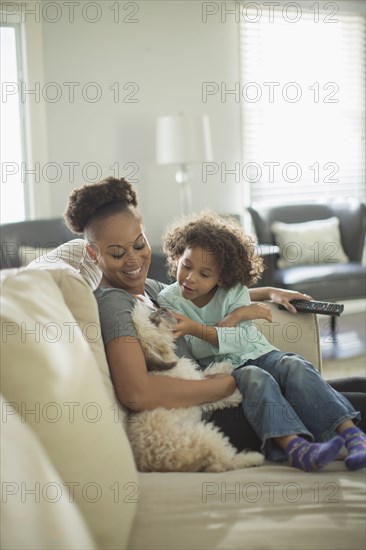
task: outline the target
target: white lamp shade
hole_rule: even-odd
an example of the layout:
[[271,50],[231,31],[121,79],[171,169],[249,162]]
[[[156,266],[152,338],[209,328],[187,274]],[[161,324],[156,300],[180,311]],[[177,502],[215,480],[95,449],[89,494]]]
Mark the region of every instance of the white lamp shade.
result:
[[178,115],[174,116],[162,116],[157,118],[156,137],[156,155],[157,163],[162,165],[171,164],[178,164],[182,165],[212,160],[212,150],[209,119],[207,115],[198,116],[188,115]]

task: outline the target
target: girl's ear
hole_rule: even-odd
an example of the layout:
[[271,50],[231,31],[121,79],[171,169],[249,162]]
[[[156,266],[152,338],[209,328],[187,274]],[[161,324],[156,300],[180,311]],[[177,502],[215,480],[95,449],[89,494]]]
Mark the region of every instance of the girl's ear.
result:
[[220,277],[217,284],[220,288],[221,287],[223,282],[222,279],[222,277]]

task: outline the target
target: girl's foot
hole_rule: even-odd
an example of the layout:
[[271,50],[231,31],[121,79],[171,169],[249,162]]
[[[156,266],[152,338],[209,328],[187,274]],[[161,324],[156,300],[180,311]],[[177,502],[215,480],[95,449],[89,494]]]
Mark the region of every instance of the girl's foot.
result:
[[291,440],[287,445],[285,449],[285,452],[291,464],[297,468],[307,472],[319,470],[335,459],[338,455],[340,450],[344,444],[344,438],[337,436],[332,439],[323,443],[312,443],[301,437],[297,437]]
[[348,455],[345,459],[346,467],[350,470],[357,470],[362,468],[366,466],[366,437],[365,433],[356,426],[355,426],[344,429],[340,434],[348,451]]

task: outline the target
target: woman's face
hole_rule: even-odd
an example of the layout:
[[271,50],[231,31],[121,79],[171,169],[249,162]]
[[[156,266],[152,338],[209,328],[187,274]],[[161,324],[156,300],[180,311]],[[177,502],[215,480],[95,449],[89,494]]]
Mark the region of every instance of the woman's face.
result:
[[97,250],[96,254],[99,266],[103,272],[103,276],[101,282],[101,286],[105,285],[123,289],[132,294],[144,294],[144,283],[146,279],[151,260],[151,249],[145,236],[140,222],[132,213],[127,212],[116,214],[98,223],[96,245]]

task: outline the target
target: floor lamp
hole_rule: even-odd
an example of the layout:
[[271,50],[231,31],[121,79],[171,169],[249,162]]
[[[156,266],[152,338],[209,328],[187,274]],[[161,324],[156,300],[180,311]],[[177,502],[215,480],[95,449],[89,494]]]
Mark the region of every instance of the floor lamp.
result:
[[178,165],[179,167],[176,172],[175,178],[180,187],[180,192],[181,212],[185,215],[192,212],[191,180],[188,165],[195,163],[212,160],[212,151],[209,120],[208,115],[203,115],[197,116],[180,114],[172,116],[161,116],[157,118],[156,135],[156,159],[158,164],[163,165]]

